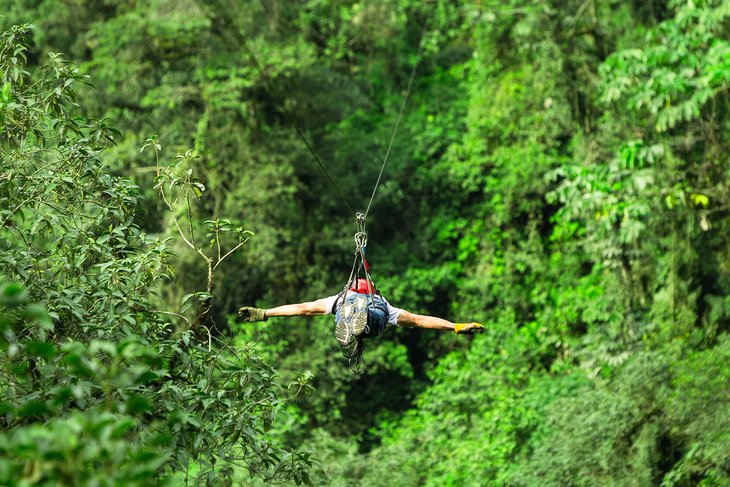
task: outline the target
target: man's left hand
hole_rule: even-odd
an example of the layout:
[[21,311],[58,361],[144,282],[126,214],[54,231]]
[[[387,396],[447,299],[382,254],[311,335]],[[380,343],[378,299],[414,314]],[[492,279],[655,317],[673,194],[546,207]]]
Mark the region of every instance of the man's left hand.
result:
[[467,334],[471,335],[484,332],[484,326],[478,323],[474,322],[470,322],[468,323],[457,323],[454,330],[456,334]]

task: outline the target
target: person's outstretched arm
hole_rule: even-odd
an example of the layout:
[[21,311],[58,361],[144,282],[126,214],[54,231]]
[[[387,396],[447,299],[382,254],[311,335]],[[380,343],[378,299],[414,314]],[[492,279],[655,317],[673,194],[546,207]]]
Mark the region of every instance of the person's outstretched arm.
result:
[[325,298],[316,300],[316,301],[284,305],[269,309],[264,309],[252,307],[243,307],[239,309],[239,314],[244,322],[251,322],[264,321],[271,317],[308,316],[322,315],[327,313],[327,303]]
[[303,316],[313,316],[327,314],[326,303],[326,299],[322,298],[314,301],[294,304],[288,304],[265,310],[265,318],[274,317]]
[[451,330],[459,334],[469,334],[480,333],[485,329],[482,325],[474,322],[466,323],[456,323],[437,317],[426,315],[421,315],[409,312],[402,309],[398,316],[397,323],[400,326],[444,330]]

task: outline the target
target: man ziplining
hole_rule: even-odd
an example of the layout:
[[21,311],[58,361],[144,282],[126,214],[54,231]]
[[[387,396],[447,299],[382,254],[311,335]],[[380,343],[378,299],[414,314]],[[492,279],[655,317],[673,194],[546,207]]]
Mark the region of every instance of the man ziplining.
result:
[[359,359],[363,350],[363,339],[377,337],[388,325],[443,330],[452,330],[457,334],[472,334],[484,332],[484,326],[476,322],[456,323],[437,317],[413,313],[406,310],[394,307],[377,291],[371,280],[369,287],[367,279],[358,278],[350,287],[335,295],[309,302],[284,305],[268,309],[249,307],[240,307],[239,314],[245,322],[261,322],[273,317],[312,316],[334,314],[336,323],[335,335],[345,356],[349,359]]
[[[307,316],[334,314],[336,324],[335,335],[345,356],[351,360],[359,360],[363,350],[363,339],[378,336],[388,325],[443,330],[452,330],[457,334],[472,334],[484,332],[484,326],[476,322],[456,323],[438,317],[416,314],[393,306],[376,290],[368,273],[368,265],[365,259],[367,236],[365,232],[365,221],[382,177],[411,89],[421,55],[426,26],[424,25],[414,63],[384,158],[365,213],[357,213],[358,232],[355,236],[356,248],[353,272],[360,258],[360,268],[351,274],[347,284],[339,294],[309,302],[284,305],[269,309],[243,307],[238,311],[244,322],[260,322],[272,317]],[[252,64],[259,72],[268,91],[277,102],[314,159],[347,208],[353,210],[294,118],[289,116],[284,104],[276,94],[268,76],[244,37],[238,29],[231,29],[247,49]],[[366,279],[357,278],[364,267]]]

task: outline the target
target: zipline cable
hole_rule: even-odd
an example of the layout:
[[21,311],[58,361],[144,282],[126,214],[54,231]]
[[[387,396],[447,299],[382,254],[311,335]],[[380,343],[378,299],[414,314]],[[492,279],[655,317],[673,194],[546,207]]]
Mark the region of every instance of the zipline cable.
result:
[[328,180],[350,212],[355,212],[350,205],[339,188],[334,181],[323,162],[314,149],[301,128],[294,118],[289,114],[284,105],[282,100],[275,94],[272,84],[265,71],[256,58],[247,41],[244,40],[244,49],[248,52],[250,59],[259,72],[270,94],[277,102],[288,121],[292,124],[295,130],[316,162],[324,173]]
[[[223,10],[217,2],[212,1],[218,8],[216,9],[222,20],[226,23],[236,39],[244,48],[252,65],[256,68],[267,90],[276,103],[287,120],[292,126],[342,201],[351,213],[356,213],[348,202],[330,174],[325,165],[314,149],[299,125],[286,108],[282,99],[278,96],[268,75],[258,60],[246,37],[240,31],[229,16],[222,14]],[[410,94],[417,69],[421,59],[426,29],[428,22],[426,22],[422,30],[416,55],[416,60],[410,74],[405,94],[402,100],[399,111],[379,173],[365,212],[356,217],[364,221],[368,214],[378,188],[394,142]]]
[[299,125],[286,108],[282,99],[277,95],[272,83],[265,70],[258,60],[246,39],[229,16],[223,13],[223,9],[215,2],[211,2],[217,6],[216,12],[225,23],[226,23],[236,39],[244,48],[248,55],[250,63],[255,67],[264,83],[267,90],[276,103],[288,122],[292,125],[296,132],[335,190],[342,201],[351,213],[355,212],[329,173],[325,165],[312,146]]
[[411,89],[415,74],[421,58],[421,54],[423,46],[426,28],[426,25],[424,25],[421,35],[416,56],[416,61],[411,71],[406,91],[401,103],[400,109],[389,143],[379,174],[367,207],[364,216],[366,218],[368,214],[375,195],[377,190],[394,141],[398,130]]

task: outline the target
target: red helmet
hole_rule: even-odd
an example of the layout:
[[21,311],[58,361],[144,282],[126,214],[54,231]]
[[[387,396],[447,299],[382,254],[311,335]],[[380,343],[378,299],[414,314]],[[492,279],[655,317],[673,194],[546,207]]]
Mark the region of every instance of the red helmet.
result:
[[[353,284],[350,290],[358,293],[365,294],[369,294],[368,284],[366,279],[362,278],[358,278]],[[370,283],[372,284],[372,292],[375,293],[376,289],[374,283]]]

